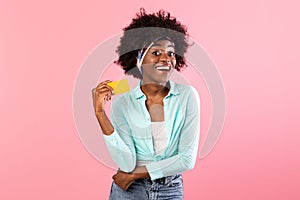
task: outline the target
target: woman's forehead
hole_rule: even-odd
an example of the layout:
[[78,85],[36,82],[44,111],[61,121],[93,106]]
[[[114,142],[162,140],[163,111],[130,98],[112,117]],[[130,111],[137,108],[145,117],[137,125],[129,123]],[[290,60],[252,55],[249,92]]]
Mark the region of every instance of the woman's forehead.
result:
[[151,48],[154,47],[169,48],[175,48],[175,47],[174,43],[168,40],[158,40],[160,41],[156,41],[151,47]]

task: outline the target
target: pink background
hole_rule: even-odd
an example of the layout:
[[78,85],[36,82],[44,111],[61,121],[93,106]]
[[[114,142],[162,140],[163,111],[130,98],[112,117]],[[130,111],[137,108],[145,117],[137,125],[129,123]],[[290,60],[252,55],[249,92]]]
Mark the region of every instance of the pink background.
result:
[[[300,4],[295,0],[277,1],[266,0],[242,1],[236,0],[220,1],[168,1],[129,0],[123,1],[110,0],[105,3],[98,1],[15,1],[1,0],[0,5],[0,87],[1,91],[0,162],[0,199],[14,200],[19,199],[62,199],[86,200],[107,199],[109,192],[113,170],[104,166],[86,151],[79,138],[74,124],[72,108],[72,95],[74,83],[81,64],[94,47],[112,35],[118,34],[142,5],[150,12],[163,8],[169,11],[188,27],[191,37],[204,47],[218,67],[223,79],[227,100],[227,110],[225,123],[222,134],[213,151],[203,160],[198,159],[195,169],[184,174],[185,199],[207,199],[211,200],[228,199],[263,199],[299,199],[300,161],[299,151],[300,139],[299,116],[300,112],[298,79],[300,63],[299,58],[300,34],[299,23],[300,17],[299,8]],[[209,100],[205,92],[200,94],[202,101],[202,115],[201,132],[207,131],[209,119]]]

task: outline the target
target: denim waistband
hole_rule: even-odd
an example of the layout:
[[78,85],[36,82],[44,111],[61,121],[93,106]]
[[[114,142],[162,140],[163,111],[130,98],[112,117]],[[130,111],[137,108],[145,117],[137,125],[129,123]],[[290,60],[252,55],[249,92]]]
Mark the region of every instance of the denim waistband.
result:
[[[146,178],[134,180],[137,182],[141,182],[140,181],[150,184],[150,185],[155,183],[163,185],[166,185],[172,182],[172,180],[174,180],[180,177],[182,177],[182,174],[180,173],[173,175],[160,178],[153,180],[149,179],[151,178]],[[121,169],[116,170],[119,172],[120,170]]]
[[160,178],[153,180],[150,179],[146,179],[146,181],[151,183],[153,183],[151,184],[156,183],[164,185],[168,184],[172,182],[172,180],[174,180],[182,176],[180,175],[182,174],[176,174],[174,175],[168,176]]

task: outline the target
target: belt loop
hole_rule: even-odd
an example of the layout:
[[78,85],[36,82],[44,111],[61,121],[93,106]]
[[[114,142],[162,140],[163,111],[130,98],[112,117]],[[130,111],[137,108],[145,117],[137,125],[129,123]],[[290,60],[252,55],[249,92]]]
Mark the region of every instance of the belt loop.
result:
[[168,176],[166,177],[165,178],[165,183],[163,184],[167,185],[170,181],[171,183],[172,177],[173,176]]

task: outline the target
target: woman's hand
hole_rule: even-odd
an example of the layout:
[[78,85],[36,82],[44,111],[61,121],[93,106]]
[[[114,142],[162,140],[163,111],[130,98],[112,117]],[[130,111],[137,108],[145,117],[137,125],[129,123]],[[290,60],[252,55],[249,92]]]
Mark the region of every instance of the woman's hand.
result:
[[133,174],[124,172],[122,171],[117,172],[113,177],[115,185],[116,184],[121,188],[126,191],[133,182],[135,179]]
[[93,100],[94,109],[96,114],[105,110],[105,105],[107,101],[111,100],[111,96],[113,95],[113,89],[109,86],[106,84],[112,81],[108,80],[106,80],[97,85],[97,87],[92,90]]
[[115,184],[116,184],[121,188],[124,190],[127,190],[131,184],[132,184],[134,180],[145,178],[147,179],[151,177],[150,176],[148,172],[146,167],[144,166],[138,166],[140,167],[136,167],[135,170],[130,173],[128,173],[121,171],[117,172],[113,177]]

